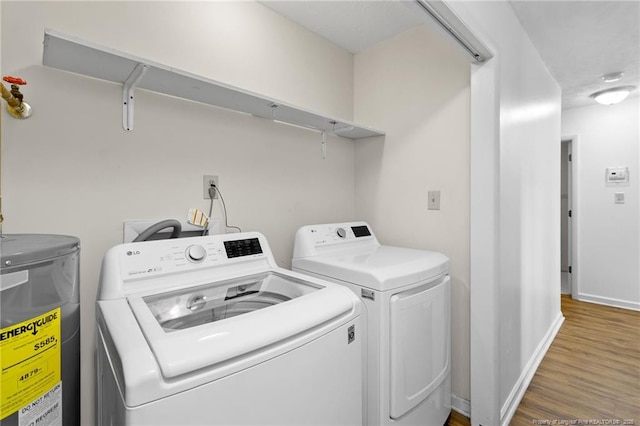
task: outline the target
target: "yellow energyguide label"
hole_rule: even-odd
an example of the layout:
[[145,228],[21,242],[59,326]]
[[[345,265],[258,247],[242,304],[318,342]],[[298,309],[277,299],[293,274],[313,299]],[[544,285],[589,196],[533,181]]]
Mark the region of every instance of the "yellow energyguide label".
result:
[[0,420],[16,412],[22,407],[43,395],[61,380],[61,311],[59,307],[48,312],[15,325],[0,329],[0,364],[2,369],[0,384]]

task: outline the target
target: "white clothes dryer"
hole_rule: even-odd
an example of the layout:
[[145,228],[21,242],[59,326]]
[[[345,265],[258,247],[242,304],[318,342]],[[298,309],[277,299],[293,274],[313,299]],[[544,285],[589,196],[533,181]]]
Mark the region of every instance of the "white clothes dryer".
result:
[[121,425],[359,425],[363,423],[361,301],[347,289],[329,282],[278,268],[264,236],[258,233],[244,233],[121,244],[110,249],[104,257],[97,300],[97,420],[98,426]]
[[294,247],[293,270],[341,284],[351,289],[364,302],[366,326],[365,377],[367,415],[365,422],[369,425],[407,425],[440,426],[446,422],[451,410],[450,381],[450,297],[449,258],[439,253],[380,245],[366,222],[345,223],[305,226],[298,230]]

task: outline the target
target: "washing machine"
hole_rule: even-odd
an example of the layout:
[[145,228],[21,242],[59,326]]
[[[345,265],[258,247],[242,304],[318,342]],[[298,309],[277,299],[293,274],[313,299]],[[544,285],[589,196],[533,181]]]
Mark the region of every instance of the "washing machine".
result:
[[366,397],[366,410],[365,423],[369,425],[407,425],[440,426],[446,422],[451,410],[450,381],[450,296],[449,259],[440,253],[381,245],[366,222],[304,226],[297,231],[292,264],[293,270],[318,278],[330,280],[351,289],[363,301],[367,340],[364,361]]
[[363,350],[361,303],[355,295],[344,287],[277,267],[264,235],[257,233],[241,233],[121,244],[110,249],[104,256],[97,299],[97,425],[359,425],[363,423],[362,362]]

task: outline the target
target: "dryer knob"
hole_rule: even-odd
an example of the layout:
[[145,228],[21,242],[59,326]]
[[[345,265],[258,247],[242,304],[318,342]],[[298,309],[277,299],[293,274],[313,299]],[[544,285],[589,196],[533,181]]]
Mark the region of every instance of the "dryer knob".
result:
[[187,248],[186,252],[186,256],[190,261],[195,262],[199,262],[203,260],[206,256],[206,251],[203,246],[197,245],[192,245]]
[[344,228],[338,228],[336,232],[339,237],[341,238],[345,238],[346,236],[346,232]]

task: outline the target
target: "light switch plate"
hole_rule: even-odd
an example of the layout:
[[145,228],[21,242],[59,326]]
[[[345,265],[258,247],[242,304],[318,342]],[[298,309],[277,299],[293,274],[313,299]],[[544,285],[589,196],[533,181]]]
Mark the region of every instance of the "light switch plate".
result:
[[428,209],[431,210],[440,210],[440,191],[438,190],[430,190],[432,191],[428,191]]

